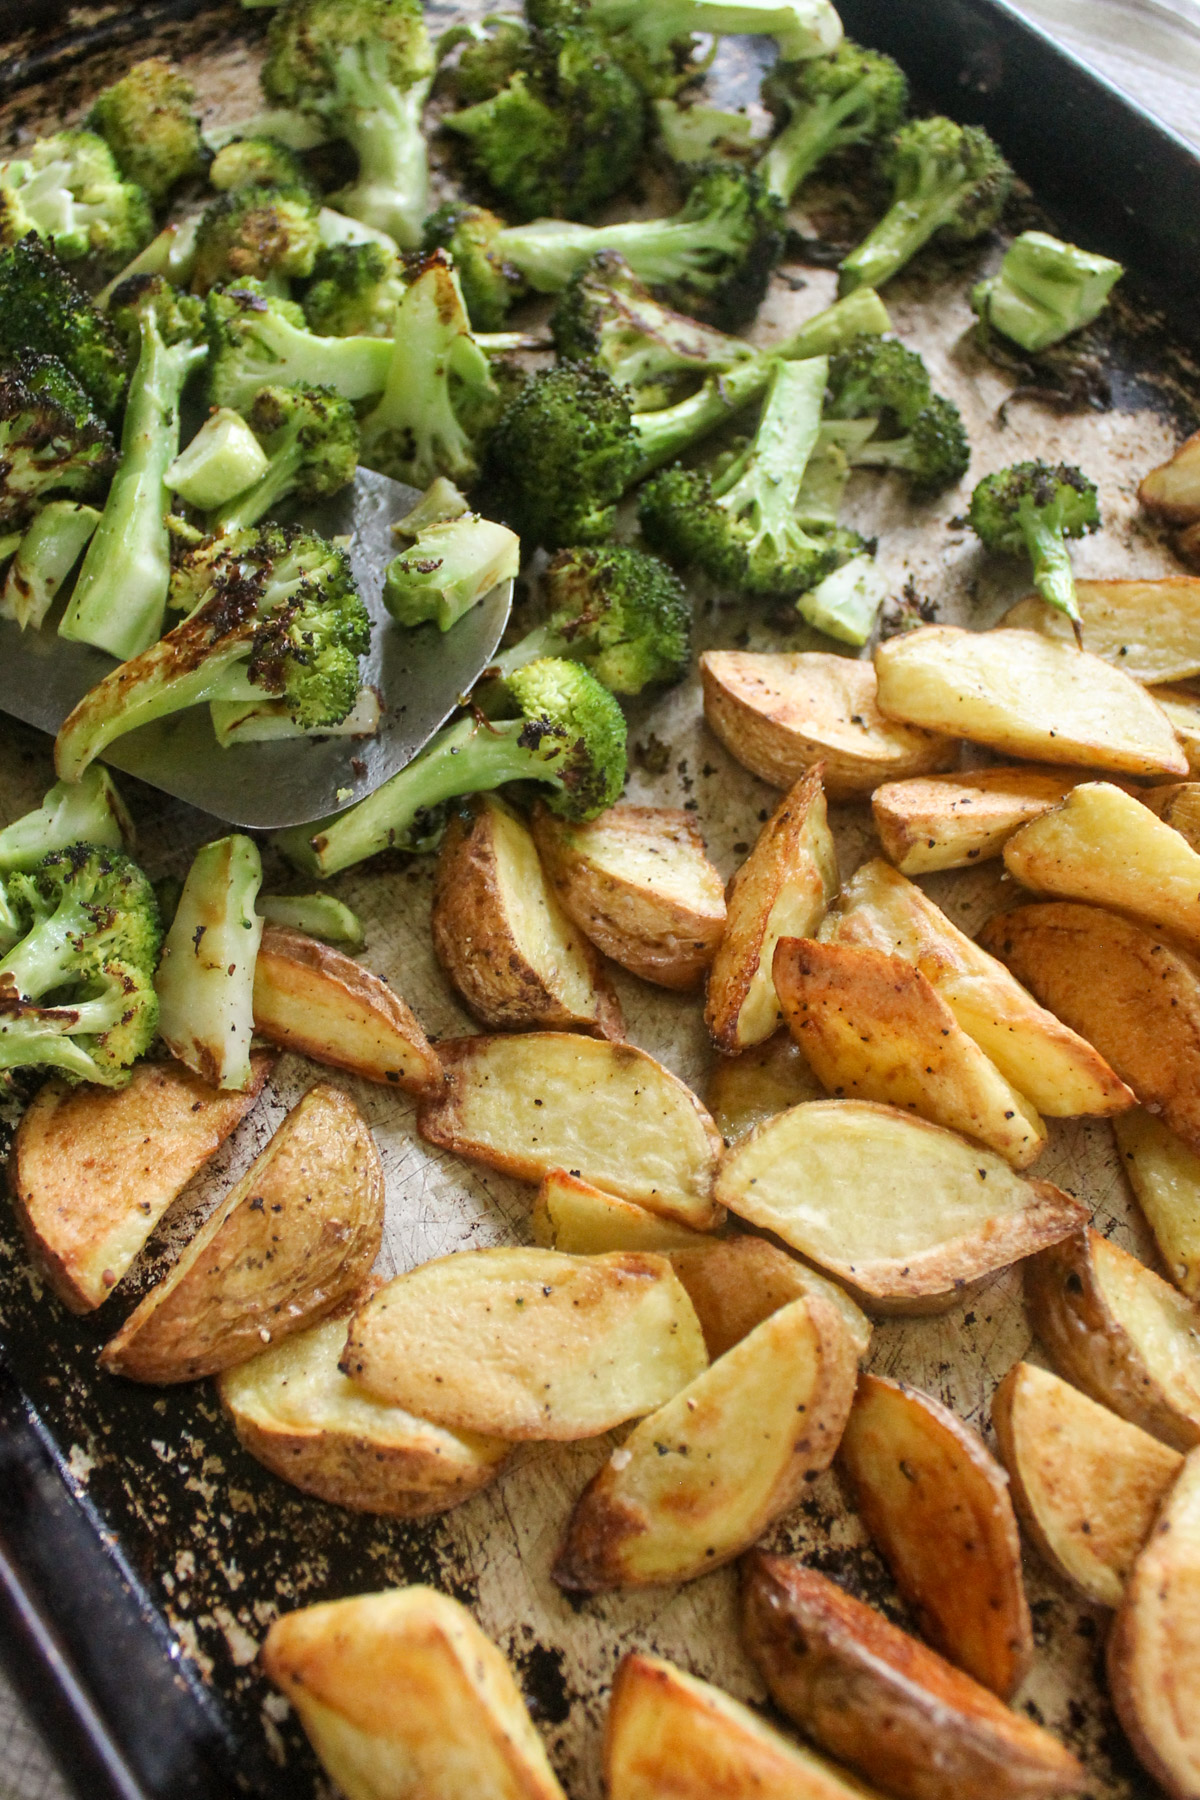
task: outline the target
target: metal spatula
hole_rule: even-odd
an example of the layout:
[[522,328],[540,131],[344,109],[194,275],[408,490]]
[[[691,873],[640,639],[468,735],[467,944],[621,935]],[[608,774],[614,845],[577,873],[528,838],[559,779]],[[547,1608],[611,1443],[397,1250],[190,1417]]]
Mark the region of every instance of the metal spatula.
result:
[[[391,621],[380,600],[384,570],[400,548],[390,528],[417,504],[418,491],[361,468],[352,487],[328,503],[304,509],[303,522],[327,536],[349,535],[352,565],[374,625],[372,646],[362,679],[378,689],[384,710],[378,734],[370,738],[299,739],[220,748],[204,705],[144,726],[113,743],[104,761],[235,826],[272,830],[324,817],[371,793],[415,756],[487,667],[503,634],[512,602],[512,582],[502,583],[444,634],[431,624],[408,630]],[[0,620],[0,709],[53,735],[81,697],[115,665],[102,651],[58,637],[52,627],[22,632],[15,623]]]

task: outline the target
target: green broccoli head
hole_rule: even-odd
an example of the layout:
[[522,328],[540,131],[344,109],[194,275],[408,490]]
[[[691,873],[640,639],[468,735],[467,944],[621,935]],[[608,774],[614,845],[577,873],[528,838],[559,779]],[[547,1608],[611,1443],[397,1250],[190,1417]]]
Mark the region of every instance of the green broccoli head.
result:
[[276,139],[268,136],[253,136],[231,140],[216,153],[209,171],[210,185],[222,194],[245,188],[279,188],[311,190],[311,185],[297,153]]
[[578,547],[558,552],[547,569],[546,582],[551,611],[544,630],[561,648],[555,653],[584,663],[608,689],[619,694],[637,694],[648,686],[678,682],[688,670],[691,643],[691,610],[681,580],[657,557],[633,546]]
[[103,91],[96,99],[85,123],[106,140],[124,177],[142,187],[157,206],[179,181],[204,175],[208,159],[195,106],[196,96],[190,80],[163,58],[150,58],[135,65],[123,78]]
[[264,93],[276,104],[289,107],[319,106],[326,101],[337,102],[351,64],[366,65],[373,76],[401,89],[429,79],[434,71],[434,61],[420,0],[287,0],[273,12],[269,30],[267,59],[262,71]]
[[285,297],[289,280],[311,275],[321,243],[315,202],[308,187],[244,186],[222,194],[204,213],[197,228],[191,286],[194,293],[203,295],[219,283],[260,280]]
[[817,166],[836,151],[890,137],[903,123],[908,106],[908,84],[901,68],[888,56],[845,39],[832,54],[795,63],[779,61],[762,84],[762,97],[781,124],[781,130],[762,158],[759,171],[771,191],[787,202]]
[[109,315],[114,328],[132,352],[141,341],[144,327],[152,322],[153,329],[164,345],[171,346],[188,342],[203,343],[206,325],[204,304],[192,295],[182,293],[160,275],[138,274],[126,278],[114,289],[110,298]]
[[483,207],[463,202],[447,201],[425,220],[422,240],[426,250],[445,249],[453,260],[473,327],[481,331],[500,330],[512,304],[525,290],[520,272],[492,253],[492,244],[505,225],[495,213]]
[[[478,24],[465,25],[448,34],[441,44],[445,53],[461,45],[457,61],[445,70],[444,85],[460,106],[467,107],[492,98],[524,67],[529,55],[530,35],[527,25],[520,19],[497,16]],[[439,88],[444,83],[439,75]]]
[[969,512],[970,525],[987,549],[1011,555],[1027,554],[1033,566],[1033,581],[1045,601],[1071,618],[1079,638],[1080,626],[1074,581],[1065,540],[1080,537],[1099,529],[1100,519],[1097,489],[1078,467],[1028,460],[983,478],[973,492]]
[[399,259],[374,241],[331,245],[320,250],[313,268],[313,279],[303,298],[303,312],[311,331],[330,336],[389,336],[406,283]]
[[66,129],[30,145],[23,156],[0,163],[0,242],[13,245],[31,231],[43,238],[66,263],[91,258],[98,266],[119,268],[133,258],[154,235],[153,217],[149,200],[141,186],[124,179],[104,138],[86,130]]
[[[754,172],[720,160],[697,167],[682,209],[667,221],[645,223],[647,258],[633,257],[613,235],[612,246],[626,253],[636,273],[652,288],[661,290],[673,305],[723,329],[732,329],[755,314],[765,295],[773,271],[782,254],[786,235],[784,207]],[[624,229],[634,236],[637,223]],[[657,223],[660,237],[651,236]]]
[[911,428],[928,404],[932,391],[928,372],[921,356],[892,337],[863,338],[831,359],[825,417],[848,420],[871,416],[878,418],[881,436],[895,436]]
[[639,492],[639,521],[644,537],[675,564],[702,569],[716,584],[732,592],[760,597],[789,597],[806,592],[862,545],[855,535],[835,528],[802,526],[797,519],[784,533],[764,533],[752,512],[734,512],[722,506],[708,471],[674,465],[651,478]]
[[114,439],[85,392],[56,358],[26,351],[12,366],[0,372],[0,531],[23,530],[40,504],[53,493],[87,500],[102,492],[117,463]]
[[543,764],[552,785],[545,802],[553,812],[574,819],[590,819],[616,802],[620,795],[626,774],[626,726],[621,710],[609,690],[580,663],[545,656],[526,665],[508,678],[507,688],[521,710],[523,724],[517,742]]
[[390,344],[373,338],[321,336],[307,329],[300,306],[266,293],[261,283],[251,280],[234,287],[212,289],[206,297],[206,330],[209,346],[209,398],[212,405],[244,410],[264,385],[294,386],[298,383],[331,387],[353,402],[379,394],[385,385],[391,354]]
[[101,416],[110,421],[119,413],[126,389],[128,359],[110,320],[100,312],[50,249],[33,233],[11,246],[0,248],[0,353],[17,354],[32,344],[58,359],[89,395]]
[[218,524],[221,531],[235,531],[252,525],[290,496],[313,502],[339,491],[355,478],[360,442],[358,422],[352,405],[332,390],[300,384],[292,387],[266,386],[257,392],[245,417],[270,460],[264,476],[223,508]]

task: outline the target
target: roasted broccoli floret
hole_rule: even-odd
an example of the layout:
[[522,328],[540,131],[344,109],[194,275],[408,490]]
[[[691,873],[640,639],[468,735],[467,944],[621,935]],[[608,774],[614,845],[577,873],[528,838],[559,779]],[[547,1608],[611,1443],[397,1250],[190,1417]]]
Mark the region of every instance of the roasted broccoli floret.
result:
[[446,201],[424,221],[422,242],[427,250],[444,249],[451,255],[473,326],[481,330],[499,330],[514,302],[527,290],[524,277],[514,264],[504,262],[503,250],[494,251],[494,245],[505,228],[503,220],[489,209],[466,202]]
[[41,507],[21,539],[9,565],[0,599],[0,616],[13,619],[22,629],[39,627],[97,527],[101,515],[95,508],[75,501],[51,500]]
[[110,422],[119,414],[126,387],[128,356],[109,319],[99,312],[59,260],[33,233],[14,245],[0,249],[0,354],[17,355],[34,343],[43,352],[57,358],[92,399],[98,412]]
[[172,605],[188,615],[171,632],[113,671],[77,705],[61,728],[54,748],[59,778],[74,781],[109,743],[146,722],[208,701],[283,698],[294,720],[305,729],[338,723],[350,712],[358,696],[358,660],[369,647],[370,625],[345,551],[300,528],[263,527],[206,540],[180,558],[172,575]]
[[109,772],[99,764],[88,770],[80,782],[73,784],[58,782],[46,793],[41,806],[0,829],[0,874],[35,870],[49,853],[63,851],[83,842],[97,848],[133,852],[136,837],[130,816]]
[[83,389],[56,357],[27,351],[0,373],[0,533],[25,530],[39,505],[55,493],[86,499],[102,492],[117,463],[113,438]]
[[514,673],[507,684],[513,710],[509,716],[488,721],[466,716],[439,732],[413,762],[356,806],[320,825],[298,827],[277,835],[275,843],[296,866],[320,875],[330,875],[389,847],[425,846],[440,827],[442,806],[449,800],[518,781],[534,781],[547,787],[546,802],[554,812],[575,819],[592,818],[619,798],[625,776],[625,721],[612,694],[579,663],[542,657]]
[[922,358],[893,338],[865,338],[831,360],[826,420],[875,420],[874,430],[864,441],[853,435],[844,446],[852,464],[892,468],[904,473],[915,495],[932,495],[960,480],[969,463],[969,444],[959,411],[947,398],[934,394]]
[[420,118],[435,65],[420,0],[285,0],[272,17],[262,81],[268,99],[317,114],[331,135],[345,139],[357,154],[360,166],[357,181],[334,198],[344,212],[390,234],[403,247],[416,245],[427,206],[429,172]]
[[333,389],[349,401],[360,401],[383,392],[393,352],[390,341],[363,336],[342,337],[318,335],[307,329],[300,306],[265,294],[260,283],[250,282],[211,291],[206,300],[206,328],[210,347],[209,398],[212,404],[245,411],[260,388],[267,385],[294,386],[301,383]]
[[305,501],[316,501],[339,491],[353,480],[357,468],[360,434],[352,405],[332,390],[299,385],[292,387],[267,386],[258,391],[246,417],[268,458],[268,466],[262,477],[222,508],[215,522],[216,530],[228,532],[252,526],[290,495]]
[[883,171],[893,182],[893,202],[886,214],[841,266],[839,292],[846,294],[863,285],[878,289],[889,280],[936,234],[951,242],[966,242],[980,236],[997,223],[1012,187],[1012,171],[994,142],[981,127],[963,126],[941,116],[912,121],[896,132],[883,158]]
[[652,685],[676,683],[686,672],[690,657],[691,611],[682,583],[670,568],[657,557],[633,546],[564,549],[550,562],[545,579],[551,609],[546,621],[494,659],[491,672],[506,682],[517,671],[541,656],[563,657],[584,664],[612,693],[633,695]]
[[901,69],[890,57],[846,40],[831,55],[797,63],[779,62],[763,83],[763,98],[781,121],[781,129],[759,163],[759,172],[771,191],[788,203],[802,183],[828,156],[840,150],[890,137],[903,123],[908,103],[908,83]]
[[774,38],[781,58],[790,61],[825,55],[834,50],[842,38],[841,20],[828,0],[737,0],[644,0],[591,0],[591,16],[597,23],[612,33],[627,33],[653,58],[663,58],[677,42],[699,32],[710,36],[759,34]]
[[384,605],[398,623],[411,628],[432,621],[444,632],[502,581],[515,579],[520,567],[520,548],[518,536],[502,525],[466,511],[449,518],[433,519],[416,529],[413,543],[387,566],[383,592]]
[[71,1077],[116,1087],[124,1084],[130,1064],[148,1049],[156,1031],[158,1012],[153,980],[161,938],[161,925],[153,889],[142,871],[124,854],[83,843],[50,853],[30,873],[15,873],[7,879],[8,898],[23,927],[23,935],[0,962],[0,1069],[51,1066]]
[[316,208],[308,188],[243,187],[223,194],[207,208],[197,227],[191,281],[192,292],[203,295],[220,283],[240,283],[250,278],[261,282],[265,293],[287,298],[291,279],[310,276],[321,245]]
[[179,450],[179,401],[189,377],[206,359],[201,303],[176,291],[159,276],[134,276],[114,294],[111,313],[114,323],[138,348],[122,429],[121,457],[98,528],[91,540],[70,601],[59,627],[62,636],[96,645],[124,661],[156,640],[162,627],[170,573],[170,548],[166,517],[171,499],[166,474]]
[[565,363],[536,375],[507,407],[488,443],[483,478],[492,505],[528,544],[552,547],[601,541],[611,533],[617,503],[638,472],[638,447],[627,397],[601,370],[587,363]]
[[983,323],[1034,355],[1091,323],[1103,309],[1113,286],[1124,272],[1120,263],[1058,240],[1043,232],[1023,232],[1008,249],[998,274],[976,285],[971,297],[972,307]]
[[[525,65],[529,51],[530,29],[523,19],[495,15],[480,23],[472,22],[451,28],[438,42],[439,65],[438,89],[448,91],[461,106],[468,107],[497,95]],[[459,49],[458,60],[448,67],[444,59],[455,49]]]
[[120,267],[151,239],[154,227],[150,202],[143,188],[123,178],[107,143],[94,132],[70,128],[34,142],[21,157],[0,162],[0,242],[12,245],[33,231],[66,263],[91,257],[99,266]]
[[150,58],[135,65],[123,78],[102,92],[95,101],[86,123],[106,140],[124,177],[140,185],[157,206],[180,180],[204,175],[208,159],[195,106],[196,96],[190,80],[163,58]]
[[[930,497],[959,482],[969,465],[970,447],[958,409],[948,398],[934,394],[908,431],[895,438],[880,438],[873,434],[864,441],[853,438],[844,447],[852,465],[896,470],[905,476],[914,498]],[[836,424],[826,428],[836,439]]]
[[249,187],[270,187],[304,189],[310,186],[302,164],[295,151],[274,138],[259,136],[234,139],[223,145],[215,155],[209,174],[210,185],[220,192],[230,192]]
[[1098,529],[1100,522],[1097,489],[1078,467],[1028,460],[982,478],[973,492],[969,512],[970,525],[987,549],[1011,555],[1027,554],[1032,563],[1034,585],[1048,605],[1068,615],[1081,642],[1081,627],[1074,581],[1066,540],[1083,536]]
[[313,280],[302,301],[305,320],[313,332],[336,337],[357,335],[391,337],[397,308],[407,286],[399,259],[374,243],[345,243],[322,248],[313,267]]

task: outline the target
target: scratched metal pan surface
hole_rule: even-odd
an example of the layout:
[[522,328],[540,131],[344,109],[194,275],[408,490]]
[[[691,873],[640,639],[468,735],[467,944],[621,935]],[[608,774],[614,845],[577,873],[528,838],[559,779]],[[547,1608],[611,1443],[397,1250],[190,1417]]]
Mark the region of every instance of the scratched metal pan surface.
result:
[[[51,1509],[31,1501],[0,1529],[10,1568],[48,1614],[145,1797],[205,1792],[205,1762],[229,1753],[242,1792],[304,1800],[327,1792],[293,1718],[256,1671],[255,1653],[280,1609],[401,1582],[429,1581],[463,1599],[510,1658],[572,1800],[600,1800],[600,1737],[614,1665],[633,1646],[664,1653],[753,1703],[766,1697],[738,1642],[731,1571],[684,1586],[569,1604],[550,1582],[550,1565],[571,1505],[612,1441],[525,1447],[504,1479],[443,1519],[411,1524],[373,1520],[313,1502],[274,1480],[240,1450],[208,1385],[157,1393],[99,1377],[95,1352],[319,1073],[309,1063],[285,1056],[263,1101],[172,1211],[128,1280],[96,1316],[72,1320],[34,1283],[10,1215],[0,1220],[0,1304],[8,1365],[68,1488],[107,1543],[124,1597],[177,1646],[181,1752],[169,1768],[162,1753],[171,1707],[148,1692],[144,1709],[105,1695],[102,1612],[90,1624],[54,1570]],[[1200,281],[1200,170],[1181,148],[1001,9],[978,0],[855,1],[845,9],[854,32],[911,56],[932,103],[970,118],[986,113],[1002,142],[1010,86],[1037,82],[1062,130],[1048,178],[1055,204],[1047,216],[1028,200],[1023,214],[1132,257],[1130,275],[1099,334],[1099,360],[1112,391],[1109,409],[1061,415],[1028,397],[997,414],[1016,382],[973,348],[967,291],[1000,257],[999,240],[948,257],[931,250],[887,291],[895,325],[963,410],[974,450],[968,485],[918,509],[887,479],[856,475],[849,498],[853,524],[877,537],[892,591],[929,599],[944,621],[985,627],[1026,590],[1018,570],[982,558],[961,521],[970,480],[1023,456],[1078,460],[1100,485],[1106,528],[1078,548],[1082,574],[1156,576],[1174,568],[1167,545],[1137,517],[1136,480],[1196,423],[1200,376],[1181,337],[1147,303],[1145,273],[1168,304]],[[383,1275],[460,1248],[528,1240],[530,1188],[421,1145],[408,1099],[338,1075],[373,1125],[387,1171],[388,1206]],[[89,53],[76,56],[68,34],[43,55],[34,34],[19,47],[32,81],[9,102],[9,124],[77,106],[151,45],[181,58],[214,116],[251,113],[263,17],[227,7],[162,21],[136,44],[104,49],[93,12]],[[1025,1565],[1038,1645],[1037,1666],[1018,1698],[1086,1760],[1094,1800],[1153,1794],[1120,1735],[1102,1687],[1103,1616],[1081,1603],[1029,1552]],[[630,711],[631,800],[691,809],[724,876],[736,868],[776,796],[732,761],[706,730],[696,681]],[[940,1318],[880,1322],[870,1366],[934,1392],[985,1432],[995,1384],[1033,1344],[1012,1270]],[[470,1030],[431,956],[431,862],[397,859],[350,871],[332,885],[366,921],[365,962],[398,986],[433,1036]],[[832,1474],[771,1535],[891,1614],[903,1617],[890,1581]],[[1101,1229],[1148,1260],[1154,1259],[1104,1124],[1056,1123],[1038,1172],[1086,1199]],[[657,991],[615,971],[630,1036],[703,1093],[713,1064],[696,998]],[[1093,133],[1124,139],[1147,201],[1145,261],[1103,232],[1087,227],[1096,195],[1072,194],[1071,172],[1088,168]],[[697,647],[831,648],[785,618],[746,615],[712,591],[696,588]],[[212,821],[134,785],[132,795],[150,873],[180,871]],[[766,344],[830,301],[834,274],[797,254],[778,273],[753,335]],[[3,818],[37,802],[50,776],[44,741],[17,725],[0,726]],[[928,890],[972,933],[1006,896],[994,867],[929,879]],[[830,189],[815,187],[794,224],[808,242],[853,235],[864,223]],[[832,815],[844,874],[874,849],[867,809],[841,806]],[[1164,271],[1155,157],[1165,191],[1193,196]],[[745,93],[753,58],[729,45],[720,59],[729,91]],[[1042,166],[1022,134],[1009,149],[1035,189]],[[267,858],[270,886],[286,878]]]

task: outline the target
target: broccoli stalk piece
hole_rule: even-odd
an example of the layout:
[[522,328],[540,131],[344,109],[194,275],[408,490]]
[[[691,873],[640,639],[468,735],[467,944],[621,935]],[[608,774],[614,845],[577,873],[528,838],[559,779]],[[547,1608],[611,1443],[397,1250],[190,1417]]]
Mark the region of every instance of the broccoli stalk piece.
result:
[[41,352],[56,357],[90,397],[97,411],[109,422],[119,414],[125,392],[127,376],[127,355],[111,323],[93,304],[59,260],[33,233],[14,245],[0,249],[0,354],[18,356],[34,343]]
[[259,895],[256,908],[266,924],[293,930],[329,943],[343,946],[350,950],[362,949],[365,939],[365,933],[360,919],[347,904],[325,893],[290,896]]
[[299,385],[291,388],[271,386],[260,389],[251,405],[247,419],[269,461],[262,476],[221,509],[213,525],[220,532],[234,532],[253,525],[291,494],[304,501],[315,501],[333,494],[353,481],[358,459],[359,429],[352,405],[331,390]]
[[34,142],[22,157],[0,161],[0,241],[12,245],[33,231],[66,263],[88,258],[119,268],[153,236],[153,219],[149,200],[141,187],[123,179],[106,141],[92,131],[64,130]]
[[109,772],[96,764],[76,784],[58,782],[46,793],[41,806],[0,829],[0,875],[32,871],[52,852],[64,851],[81,842],[102,849],[134,851],[135,833],[131,818]]
[[178,293],[158,276],[133,277],[113,297],[113,316],[140,344],[123,423],[121,457],[99,525],[91,540],[70,601],[59,627],[62,637],[95,645],[124,661],[155,641],[162,628],[170,575],[170,543],[166,520],[169,504],[167,472],[179,450],[179,409],[182,392],[191,373],[205,360],[207,349],[201,337],[203,314],[199,303]]
[[309,184],[302,163],[294,150],[277,139],[262,134],[231,139],[217,151],[209,171],[209,184],[222,194],[249,187],[306,188]]
[[321,244],[317,208],[307,187],[244,186],[222,194],[203,214],[196,229],[190,284],[193,292],[202,295],[220,283],[239,283],[251,278],[261,282],[265,293],[287,298],[291,280],[311,275]]
[[507,684],[514,712],[502,720],[465,717],[442,729],[412,762],[368,797],[332,819],[278,833],[273,841],[295,866],[308,873],[327,876],[391,847],[428,847],[440,829],[442,806],[453,798],[498,788],[512,781],[535,781],[550,789],[545,801],[554,812],[575,819],[591,819],[617,800],[625,779],[625,721],[610,691],[578,663],[544,657],[513,673]]
[[205,541],[181,558],[172,577],[172,599],[188,616],[160,640],[114,670],[80,701],[61,727],[55,745],[56,770],[62,780],[76,780],[110,742],[141,725],[197,704],[218,700],[284,699],[291,717],[305,730],[338,723],[348,714],[358,697],[358,660],[369,646],[370,625],[344,550],[298,528],[267,527]]
[[607,31],[629,33],[653,58],[663,57],[678,40],[699,32],[709,35],[767,35],[776,41],[781,59],[792,61],[824,56],[835,50],[842,37],[841,21],[829,0],[720,0],[657,0],[650,6],[643,0],[591,0],[591,18]]
[[285,700],[214,700],[208,705],[216,742],[223,750],[245,743],[292,741],[307,737],[365,738],[377,734],[381,722],[382,710],[377,689],[365,685],[360,688],[352,709],[337,724],[301,725],[291,715]]
[[973,491],[969,512],[970,525],[987,549],[1010,555],[1027,554],[1032,563],[1034,584],[1045,602],[1071,619],[1078,643],[1083,645],[1073,572],[1065,541],[1097,530],[1100,523],[1097,488],[1076,466],[1028,460],[983,478]]
[[[950,400],[933,393],[927,369],[920,356],[893,338],[863,338],[834,358],[830,366],[830,390],[826,408],[826,435],[845,450],[852,464],[895,469],[905,474],[914,495],[931,496],[960,480],[969,463],[969,445],[959,412]],[[873,421],[870,434],[840,433],[828,421]]]
[[262,881],[261,859],[253,840],[239,833],[201,847],[193,860],[163,945],[157,980],[160,1033],[170,1052],[210,1085],[226,1090],[244,1091],[252,1081],[250,1051],[253,1028],[253,981],[264,921],[254,906]]
[[941,116],[912,121],[896,132],[883,158],[883,171],[893,182],[893,202],[885,215],[840,267],[839,293],[846,294],[861,286],[882,287],[936,234],[953,243],[975,240],[997,224],[1012,186],[1013,172],[990,136],[981,127],[963,127]]
[[866,643],[886,592],[886,584],[871,555],[865,553],[853,557],[822,579],[814,588],[798,597],[795,608],[806,623],[836,640],[860,647]]
[[207,512],[221,506],[248,490],[268,472],[269,460],[253,431],[241,415],[227,407],[215,409],[190,441],[175,458],[166,474],[167,487],[190,505]]
[[61,494],[87,499],[102,491],[117,462],[112,436],[97,415],[88,396],[56,357],[25,351],[9,369],[0,372],[0,532],[23,531],[38,508],[50,495]]
[[12,873],[7,882],[9,899],[20,920],[24,934],[0,961],[0,1070],[49,1065],[72,1077],[112,1087],[125,1085],[129,1065],[148,1049],[157,1028],[158,1008],[152,980],[162,934],[157,905],[149,880],[125,854],[78,842],[46,856],[30,873]]
[[840,150],[890,137],[902,125],[908,105],[908,83],[902,71],[890,57],[846,40],[831,55],[797,63],[779,63],[763,83],[763,98],[784,124],[759,163],[759,172],[771,192],[787,204],[803,182],[827,157]]
[[196,94],[189,80],[163,58],[151,58],[134,65],[123,78],[103,91],[96,99],[85,123],[106,140],[124,177],[144,189],[156,206],[180,180],[204,176],[208,158],[195,108]]
[[13,619],[23,629],[40,626],[97,527],[101,514],[94,508],[74,501],[56,500],[41,508],[22,538],[8,570],[0,600],[0,617]]
[[552,656],[581,662],[613,693],[633,695],[652,685],[667,685],[681,680],[690,660],[691,610],[679,578],[657,557],[632,546],[564,549],[551,561],[545,575],[551,610],[547,620],[493,660],[489,674],[507,682],[514,673],[539,657]]
[[684,105],[671,98],[659,98],[654,101],[654,115],[660,142],[670,160],[678,165],[696,166],[720,157],[749,157],[760,149],[754,121],[747,113],[727,110],[700,103]]
[[332,389],[351,402],[380,395],[386,384],[394,350],[391,342],[381,338],[320,336],[306,328],[301,310],[292,303],[267,296],[258,282],[248,282],[233,288],[212,290],[206,300],[207,335],[210,347],[209,396],[211,404],[245,412],[261,387],[306,385]]
[[420,118],[435,65],[419,0],[287,0],[272,16],[262,83],[270,100],[316,114],[331,134],[347,141],[357,154],[360,166],[357,181],[335,198],[345,213],[391,235],[402,247],[416,246],[427,207],[428,169]]
[[504,526],[468,512],[451,518],[435,519],[417,529],[413,544],[390,563],[386,571],[382,599],[390,615],[404,626],[413,627],[432,621],[444,632],[503,581],[515,580],[521,566],[519,537]]
[[976,285],[971,297],[972,307],[983,323],[1034,355],[1091,323],[1103,309],[1113,286],[1124,272],[1120,263],[1058,240],[1043,232],[1027,231],[1017,237],[1006,253],[998,275]]
[[304,315],[309,328],[316,333],[337,337],[358,335],[391,337],[397,308],[404,294],[406,284],[398,257],[374,243],[345,243],[324,247],[316,257],[312,281],[303,298]]

